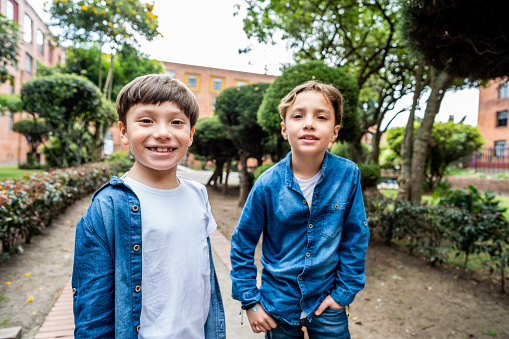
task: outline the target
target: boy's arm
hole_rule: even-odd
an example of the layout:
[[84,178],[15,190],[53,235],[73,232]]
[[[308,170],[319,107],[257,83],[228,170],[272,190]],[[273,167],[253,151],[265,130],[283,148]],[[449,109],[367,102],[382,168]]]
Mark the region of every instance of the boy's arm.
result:
[[240,301],[245,306],[259,302],[261,298],[261,294],[257,286],[257,268],[255,264],[254,257],[255,250],[266,223],[266,208],[263,196],[263,188],[259,179],[250,193],[246,202],[238,224],[232,235],[231,242],[231,258],[232,270],[230,274],[232,282],[232,298]]
[[76,232],[74,261],[72,277],[73,297],[73,307],[75,322],[75,338],[113,338],[115,334],[114,279],[114,267],[112,255],[108,244],[94,230],[90,225],[98,220],[91,221],[88,212],[78,221]]
[[356,169],[352,184],[352,192],[349,199],[350,203],[346,211],[340,245],[339,251],[340,261],[337,272],[337,284],[331,294],[332,299],[340,305],[345,306],[353,302],[356,294],[365,287],[365,269],[366,253],[370,235],[367,220],[362,194],[360,179],[360,171]]

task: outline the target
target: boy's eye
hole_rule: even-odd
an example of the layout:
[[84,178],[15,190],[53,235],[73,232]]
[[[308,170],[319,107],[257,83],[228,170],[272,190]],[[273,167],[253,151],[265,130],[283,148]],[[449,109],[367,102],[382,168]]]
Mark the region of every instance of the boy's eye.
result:
[[175,125],[180,125],[184,124],[184,122],[179,120],[176,120],[172,121],[172,124]]
[[302,118],[302,115],[300,114],[295,114],[294,113],[293,118],[298,119]]
[[321,120],[326,120],[329,119],[325,116],[318,116],[318,119]]
[[148,124],[153,122],[149,119],[140,119],[141,124],[142,123],[145,123]]

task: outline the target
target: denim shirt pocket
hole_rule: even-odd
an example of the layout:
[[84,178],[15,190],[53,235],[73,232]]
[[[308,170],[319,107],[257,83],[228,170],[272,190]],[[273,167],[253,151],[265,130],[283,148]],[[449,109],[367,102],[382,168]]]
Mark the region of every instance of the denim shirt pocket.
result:
[[340,202],[336,203],[332,203],[325,205],[322,215],[322,224],[320,230],[320,234],[324,237],[331,239],[335,238],[341,231],[342,229],[344,213],[348,202]]

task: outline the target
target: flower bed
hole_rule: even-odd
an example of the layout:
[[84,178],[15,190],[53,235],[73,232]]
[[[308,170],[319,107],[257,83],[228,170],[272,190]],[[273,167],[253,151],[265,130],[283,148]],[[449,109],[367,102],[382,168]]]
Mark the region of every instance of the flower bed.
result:
[[0,253],[4,252],[9,253],[22,241],[30,243],[31,237],[43,228],[49,226],[53,217],[63,211],[68,206],[78,199],[93,192],[109,180],[111,176],[128,169],[129,165],[121,163],[95,163],[64,169],[53,169],[48,172],[34,173],[17,180],[6,180],[0,181],[0,240],[1,244]]

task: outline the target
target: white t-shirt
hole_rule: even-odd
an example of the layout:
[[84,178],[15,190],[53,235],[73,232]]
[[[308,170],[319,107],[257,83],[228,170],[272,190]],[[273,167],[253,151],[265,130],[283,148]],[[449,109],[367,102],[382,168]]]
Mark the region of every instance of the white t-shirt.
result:
[[305,180],[297,178],[295,175],[295,177],[305,198],[308,203],[308,204],[311,209],[312,200],[314,189],[318,181],[322,176],[322,171],[320,170],[314,177]]
[[158,189],[147,186],[130,178],[128,173],[123,178],[124,182],[131,187],[139,199],[142,222],[142,304],[139,339],[193,338],[204,339],[204,326],[208,316],[210,299],[210,268],[207,238],[216,228],[216,223],[211,213],[207,192],[204,186],[188,178],[178,177],[180,184],[177,189]]

